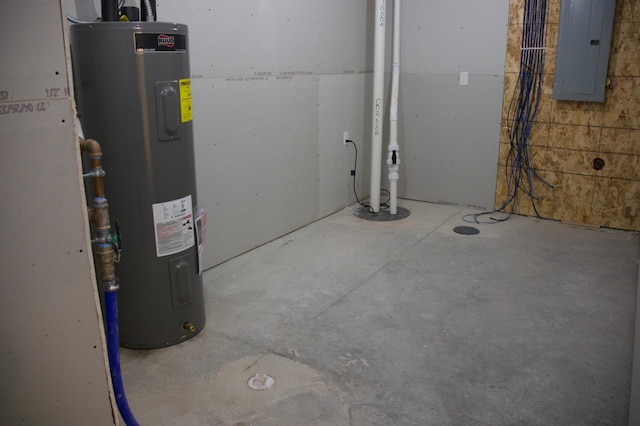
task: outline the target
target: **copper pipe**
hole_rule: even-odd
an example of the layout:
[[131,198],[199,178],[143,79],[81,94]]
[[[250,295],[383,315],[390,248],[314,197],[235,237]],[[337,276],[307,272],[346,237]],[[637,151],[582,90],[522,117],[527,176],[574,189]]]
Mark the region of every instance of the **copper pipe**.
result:
[[91,208],[90,221],[94,226],[96,233],[96,238],[97,248],[95,252],[97,259],[100,278],[105,291],[114,291],[118,289],[118,286],[115,274],[115,265],[116,258],[111,241],[111,231],[107,199],[105,198],[103,178],[105,174],[101,167],[102,151],[100,145],[97,141],[90,139],[80,139],[80,145],[81,151],[89,153],[91,161],[91,171],[83,176],[88,177],[92,177],[94,190],[94,196]]
[[93,177],[94,195],[97,198],[104,198],[104,187],[102,178],[104,174],[101,163],[102,155],[101,145],[97,141],[90,139],[80,139],[80,145],[81,151],[86,152],[89,154],[91,161],[91,172],[84,176],[88,176]]

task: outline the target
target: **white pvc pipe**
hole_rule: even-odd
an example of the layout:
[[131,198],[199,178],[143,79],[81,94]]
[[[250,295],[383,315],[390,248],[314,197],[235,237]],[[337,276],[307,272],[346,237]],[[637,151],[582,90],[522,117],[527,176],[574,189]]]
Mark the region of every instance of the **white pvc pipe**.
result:
[[380,191],[381,169],[381,158],[383,123],[384,68],[385,44],[385,28],[386,0],[376,0],[375,5],[375,26],[374,49],[373,96],[372,121],[372,137],[371,148],[372,146],[371,167],[370,204],[372,211],[376,213],[380,211]]
[[393,48],[392,79],[391,95],[390,118],[390,128],[387,163],[388,167],[388,175],[390,186],[390,214],[394,215],[397,214],[397,183],[399,176],[399,166],[400,162],[399,155],[399,149],[397,135],[399,82],[400,72],[400,30],[401,0],[394,0]]

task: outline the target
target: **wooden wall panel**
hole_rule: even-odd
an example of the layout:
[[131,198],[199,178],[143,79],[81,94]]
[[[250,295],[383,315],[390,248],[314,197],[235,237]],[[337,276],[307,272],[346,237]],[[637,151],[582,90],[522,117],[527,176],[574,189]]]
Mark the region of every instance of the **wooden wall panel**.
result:
[[[536,180],[534,197],[538,213],[543,217],[577,223],[640,231],[640,2],[629,0],[617,0],[609,69],[610,84],[607,89],[605,103],[558,101],[551,99],[560,5],[560,0],[550,0],[547,30],[547,48],[542,101],[530,138],[532,163],[535,170],[551,187]],[[508,126],[508,110],[517,81],[524,0],[510,0],[509,26],[506,50],[505,77],[501,139],[498,176],[496,188],[496,207],[501,207],[507,196],[505,165],[509,152]],[[516,212],[525,215],[535,215],[529,195],[521,192]],[[604,159],[604,168],[596,171],[593,166],[595,158]]]

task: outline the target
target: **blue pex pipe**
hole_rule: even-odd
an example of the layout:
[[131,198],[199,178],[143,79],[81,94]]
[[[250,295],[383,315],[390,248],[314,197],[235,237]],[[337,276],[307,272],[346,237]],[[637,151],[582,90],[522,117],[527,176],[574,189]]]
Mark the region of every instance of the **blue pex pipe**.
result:
[[119,350],[118,310],[117,299],[117,291],[104,291],[105,299],[106,318],[107,328],[106,332],[107,340],[107,349],[113,388],[117,405],[121,415],[127,426],[140,426],[129,407],[122,380],[120,365]]

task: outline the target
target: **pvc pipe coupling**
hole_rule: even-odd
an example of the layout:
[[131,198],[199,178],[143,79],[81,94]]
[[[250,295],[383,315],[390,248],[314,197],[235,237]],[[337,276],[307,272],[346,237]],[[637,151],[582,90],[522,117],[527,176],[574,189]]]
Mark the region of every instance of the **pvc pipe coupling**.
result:
[[398,121],[398,109],[399,111],[397,104],[395,105],[392,104],[390,108],[390,121]]

